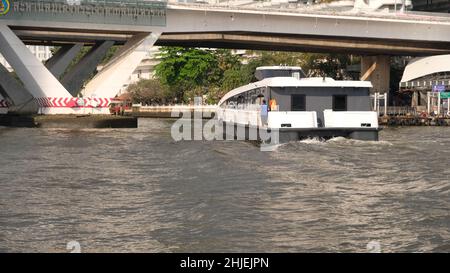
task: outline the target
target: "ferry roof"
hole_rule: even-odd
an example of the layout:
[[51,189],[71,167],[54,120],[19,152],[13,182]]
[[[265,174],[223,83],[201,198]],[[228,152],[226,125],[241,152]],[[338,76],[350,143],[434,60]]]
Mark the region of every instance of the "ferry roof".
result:
[[264,66],[260,67],[257,67],[256,69],[257,71],[262,70],[302,70],[302,68],[297,66]]
[[340,87],[371,88],[373,87],[370,81],[337,81],[331,78],[327,78],[317,77],[297,79],[293,77],[275,77],[271,78],[267,78],[257,82],[251,83],[247,85],[239,87],[229,92],[220,100],[219,105],[220,105],[227,100],[232,97],[245,92],[251,90],[255,88],[266,87]]

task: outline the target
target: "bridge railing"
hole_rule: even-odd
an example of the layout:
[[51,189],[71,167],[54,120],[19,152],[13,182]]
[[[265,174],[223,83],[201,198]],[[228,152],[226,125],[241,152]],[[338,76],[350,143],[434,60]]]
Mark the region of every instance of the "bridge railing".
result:
[[383,5],[378,9],[371,9],[370,7],[366,9],[354,9],[354,4],[350,1],[342,1],[330,2],[319,0],[240,0],[167,0],[169,5],[174,5],[195,7],[205,9],[228,8],[230,9],[235,8],[242,10],[269,11],[292,13],[301,13],[331,15],[341,15],[360,16],[363,14],[368,17],[399,20],[418,21],[425,21],[450,22],[450,14],[444,13],[435,13],[405,10],[404,12],[400,8],[400,0],[398,0],[398,8],[394,9],[392,5],[386,10]]
[[166,26],[166,21],[167,1],[156,1],[134,0],[130,1],[114,0],[19,0],[11,1],[11,6],[8,13],[0,17],[0,20],[6,19],[40,21],[71,22],[83,23],[106,24],[138,25],[149,26]]
[[112,6],[119,7],[117,6],[128,7],[147,7],[162,6],[166,6],[168,0],[155,0],[151,1],[141,0],[131,0],[127,1],[121,0],[21,0],[10,1],[12,5],[16,2],[21,2],[36,3],[44,5],[49,4],[66,4],[70,6],[94,5],[101,6]]

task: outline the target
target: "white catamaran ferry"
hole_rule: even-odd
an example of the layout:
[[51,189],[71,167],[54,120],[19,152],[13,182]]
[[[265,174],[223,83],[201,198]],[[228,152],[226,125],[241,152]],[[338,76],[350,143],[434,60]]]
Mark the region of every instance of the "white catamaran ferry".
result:
[[226,124],[248,129],[255,128],[262,128],[279,131],[279,141],[282,142],[317,137],[326,139],[339,136],[362,140],[378,140],[379,129],[377,112],[371,111],[370,95],[369,90],[372,86],[369,81],[337,81],[330,78],[307,78],[300,67],[274,66],[257,68],[255,75],[259,81],[240,87],[229,92],[221,99],[217,112],[217,118]]

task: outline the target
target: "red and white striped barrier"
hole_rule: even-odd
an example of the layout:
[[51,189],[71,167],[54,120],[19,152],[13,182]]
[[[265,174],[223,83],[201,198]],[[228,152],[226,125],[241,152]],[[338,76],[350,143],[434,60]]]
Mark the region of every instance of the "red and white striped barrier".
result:
[[108,108],[110,103],[111,103],[111,99],[107,98],[78,98],[74,97],[70,98],[54,98],[48,97],[50,98],[37,98],[36,100],[40,108],[41,107],[45,107],[68,108],[81,107],[86,108]]
[[36,98],[36,101],[40,109],[39,112],[42,114],[109,114],[109,106],[111,102],[111,98],[87,98],[67,97],[63,98],[51,97],[47,97],[43,98]]
[[0,114],[7,114],[8,112],[8,110],[9,106],[7,101],[1,98],[0,99]]
[[0,108],[8,108],[9,107],[7,101],[2,99],[0,99]]

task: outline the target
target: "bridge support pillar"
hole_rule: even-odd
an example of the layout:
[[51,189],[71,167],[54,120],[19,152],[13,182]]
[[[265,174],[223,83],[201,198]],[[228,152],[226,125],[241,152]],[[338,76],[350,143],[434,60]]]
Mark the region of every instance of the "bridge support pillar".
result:
[[0,50],[2,54],[15,71],[18,76],[22,81],[24,85],[34,98],[53,97],[71,97],[71,95],[53,75],[30,51],[25,45],[14,33],[7,25],[0,24]]
[[104,67],[86,86],[82,91],[82,95],[90,97],[104,97],[111,98],[115,97],[141,62],[146,56],[151,48],[160,37],[161,33],[154,32],[150,34],[146,33],[134,35],[126,44],[117,51],[111,60]]
[[[23,84],[23,89],[20,93],[25,95],[28,91],[38,106],[38,113],[51,115],[60,114],[109,114],[109,107],[110,99],[101,97],[89,98],[91,97],[79,98],[73,97],[50,71],[47,67],[36,58],[26,46],[14,33],[6,24],[0,24],[0,52],[12,67]],[[10,85],[8,89],[8,94],[13,94],[13,90]],[[9,76],[8,74],[2,74]]]
[[361,56],[361,80],[367,81],[371,81],[373,86],[370,93],[384,93],[389,92],[390,80],[390,57],[383,55],[376,56]]
[[3,103],[0,102],[0,107],[9,107],[9,112],[29,114],[30,113],[37,113],[38,107],[35,102],[34,98],[20,82],[15,78],[11,74],[3,65],[0,65],[0,93],[3,98]]
[[85,54],[79,62],[62,78],[61,82],[73,96],[77,96],[82,88],[85,82],[94,72],[99,64],[105,56],[110,48],[114,45],[115,41],[105,41],[95,45],[89,52]]
[[[4,100],[7,102],[10,113],[29,114],[38,113],[38,106],[34,98],[28,90],[16,79],[9,72],[6,68],[0,65],[0,91],[3,95]],[[73,45],[64,46],[51,58],[47,61],[45,65],[50,72],[56,77],[59,77],[66,69],[82,48],[83,44],[77,44]],[[4,106],[7,103],[3,103]]]
[[78,54],[81,50],[84,44],[79,43],[72,45],[64,45],[47,61],[45,65],[49,70],[56,78],[60,78],[73,60]]

